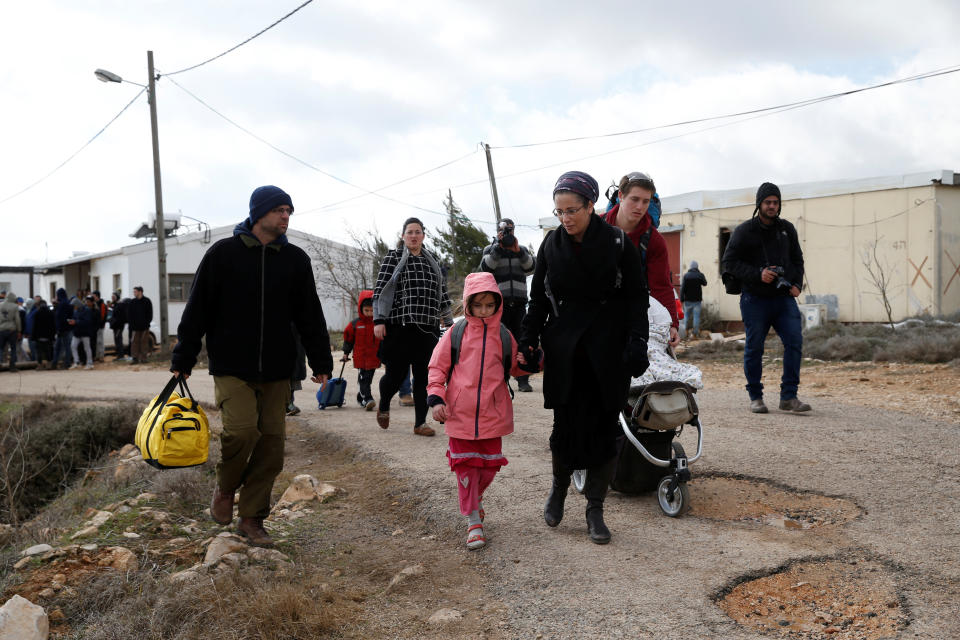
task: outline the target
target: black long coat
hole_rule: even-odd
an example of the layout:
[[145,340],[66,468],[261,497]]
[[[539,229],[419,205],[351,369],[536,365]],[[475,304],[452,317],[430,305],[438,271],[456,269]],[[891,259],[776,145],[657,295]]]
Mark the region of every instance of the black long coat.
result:
[[[528,312],[523,324],[521,343],[527,345],[542,344],[544,355],[544,407],[554,408],[567,404],[571,392],[586,393],[597,400],[597,407],[615,411],[621,409],[626,399],[630,377],[623,357],[629,340],[647,339],[649,295],[643,278],[639,252],[621,231],[593,215],[579,248],[562,226],[550,232],[541,244],[532,283]],[[585,353],[596,375],[596,380],[584,380],[573,364],[578,347]],[[573,389],[575,381],[591,385],[586,389]],[[556,308],[547,296],[547,284],[556,304]]]

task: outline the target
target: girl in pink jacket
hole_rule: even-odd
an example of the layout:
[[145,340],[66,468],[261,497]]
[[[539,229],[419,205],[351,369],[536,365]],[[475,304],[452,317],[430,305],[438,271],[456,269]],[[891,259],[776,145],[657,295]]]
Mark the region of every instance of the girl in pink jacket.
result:
[[457,477],[460,510],[468,519],[467,548],[480,549],[486,542],[482,522],[485,514],[481,502],[484,491],[489,486],[500,467],[509,463],[502,453],[501,436],[513,433],[513,416],[512,403],[506,380],[508,361],[511,376],[530,374],[517,366],[517,343],[507,330],[502,333],[510,342],[504,346],[501,337],[502,300],[497,283],[491,273],[474,273],[467,276],[464,285],[464,312],[466,325],[463,332],[456,364],[452,364],[453,356],[452,340],[457,327],[447,331],[434,350],[429,364],[428,399],[435,420],[443,424],[449,439],[447,455],[450,467]]

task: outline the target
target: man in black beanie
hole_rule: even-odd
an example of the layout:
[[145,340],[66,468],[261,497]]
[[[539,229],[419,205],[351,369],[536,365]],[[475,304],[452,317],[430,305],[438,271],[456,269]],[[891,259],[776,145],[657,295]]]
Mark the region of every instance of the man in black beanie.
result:
[[737,226],[732,235],[722,258],[722,271],[735,277],[742,286],[740,305],[745,331],[744,368],[751,411],[755,413],[768,413],[763,399],[762,360],[766,336],[772,326],[783,344],[784,351],[779,408],[786,411],[807,412],[811,407],[797,398],[802,350],[801,317],[796,300],[803,284],[804,263],[796,229],[790,222],[781,218],[781,196],[779,187],[766,181],[757,191],[755,212],[752,219]]
[[269,514],[272,486],[283,465],[286,411],[290,396],[289,381],[297,353],[291,323],[297,328],[316,383],[324,383],[333,372],[328,332],[307,253],[287,241],[286,233],[293,208],[291,197],[275,185],[256,189],[250,197],[249,217],[235,227],[233,236],[214,243],[200,263],[178,331],[178,342],[173,351],[171,372],[188,378],[196,361],[204,335],[209,359],[209,372],[215,378],[215,399],[224,424],[221,436],[222,460],[217,466],[217,482],[210,509],[212,518],[221,525],[232,523],[234,494],[239,489],[239,532],[260,547],[273,544],[262,523]]

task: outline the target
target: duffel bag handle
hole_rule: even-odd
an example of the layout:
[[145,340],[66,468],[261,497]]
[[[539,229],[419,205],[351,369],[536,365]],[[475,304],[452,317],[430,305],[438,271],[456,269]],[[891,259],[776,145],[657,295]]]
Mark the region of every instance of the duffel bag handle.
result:
[[181,376],[175,375],[174,374],[159,394],[150,411],[152,412],[156,411],[156,413],[150,427],[152,429],[160,415],[158,408],[162,408],[166,403],[179,381],[182,387],[183,384]]
[[180,389],[181,393],[181,397],[188,397],[192,404],[192,411],[196,412],[198,406],[198,402],[196,400],[193,396],[187,384],[185,376],[180,375],[176,375],[175,377],[179,382]]

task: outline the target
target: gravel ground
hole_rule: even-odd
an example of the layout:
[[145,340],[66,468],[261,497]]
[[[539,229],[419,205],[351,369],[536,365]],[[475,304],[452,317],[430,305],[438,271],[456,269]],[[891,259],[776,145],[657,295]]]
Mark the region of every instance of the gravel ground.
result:
[[[724,379],[697,394],[706,434],[703,459],[692,467],[694,476],[746,477],[755,488],[767,483],[776,488],[843,498],[863,511],[852,521],[808,529],[781,528],[758,521],[696,517],[696,512],[676,520],[662,516],[652,495],[632,496],[611,492],[605,516],[614,536],[610,546],[595,546],[586,539],[582,497],[570,494],[565,520],[554,530],[544,525],[541,514],[549,483],[548,437],[552,415],[542,408],[539,376],[531,379],[536,393],[518,394],[515,403],[517,433],[505,439],[504,450],[510,460],[485,497],[489,546],[478,553],[489,568],[492,591],[509,612],[505,630],[508,636],[527,638],[755,638],[770,637],[732,621],[714,600],[747,575],[760,575],[802,558],[872,558],[886,567],[911,619],[902,637],[960,638],[960,619],[955,613],[960,594],[960,429],[955,422],[940,422],[890,410],[859,406],[855,394],[842,401],[817,395],[815,375],[805,371],[801,396],[815,407],[810,415],[748,413],[745,393],[731,390],[731,380],[742,375],[738,365],[709,367],[710,375]],[[376,455],[428,495],[424,515],[442,531],[458,526],[454,481],[445,464],[445,439],[413,436],[413,409],[394,407],[390,430],[377,429],[373,415],[352,405],[320,412],[313,409],[310,382],[298,398],[307,425],[337,435]],[[168,375],[154,367],[109,366],[93,371],[0,373],[0,393],[33,395],[51,392],[88,399],[117,397],[148,398],[159,390]],[[201,371],[190,382],[201,401],[213,401],[212,379]],[[690,484],[692,503],[709,497]],[[688,453],[694,448],[692,433],[682,436]],[[348,396],[357,391],[351,374]]]

